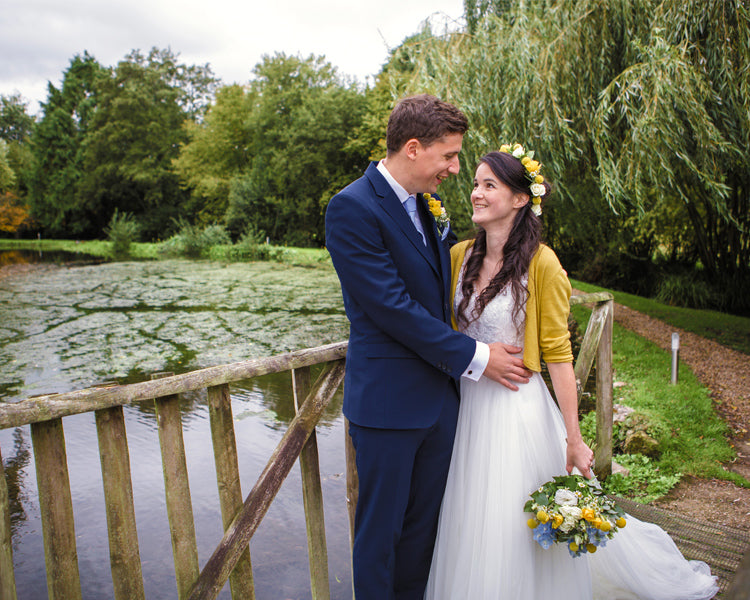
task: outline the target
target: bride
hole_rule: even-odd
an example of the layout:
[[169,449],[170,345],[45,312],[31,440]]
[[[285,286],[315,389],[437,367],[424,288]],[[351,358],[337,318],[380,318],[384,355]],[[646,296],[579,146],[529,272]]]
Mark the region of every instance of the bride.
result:
[[[473,221],[478,227],[477,237],[452,248],[454,327],[483,342],[502,342],[523,348],[524,364],[534,372],[530,382],[514,392],[482,376],[478,382],[462,380],[458,425],[425,599],[434,600],[533,600],[551,598],[614,600],[692,600],[712,598],[719,590],[705,563],[685,560],[667,534],[658,527],[627,516],[627,525],[595,553],[573,558],[563,543],[544,550],[533,540],[523,508],[529,494],[551,478],[576,469],[590,478],[594,455],[581,436],[578,423],[576,386],[567,323],[571,286],[553,250],[541,243],[541,201],[551,190],[532,154],[518,144],[485,155],[477,168],[472,195]],[[559,409],[551,397],[539,372],[541,359],[547,363]]]

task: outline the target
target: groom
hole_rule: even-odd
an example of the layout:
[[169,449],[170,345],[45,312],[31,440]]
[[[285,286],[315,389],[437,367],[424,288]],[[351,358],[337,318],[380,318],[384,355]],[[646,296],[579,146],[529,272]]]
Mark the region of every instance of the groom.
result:
[[353,581],[357,600],[422,599],[433,551],[439,511],[448,472],[458,411],[458,380],[463,376],[476,380],[483,374],[515,390],[513,382],[526,382],[529,376],[515,347],[481,343],[451,329],[449,241],[456,237],[440,233],[422,194],[435,194],[439,182],[459,172],[459,154],[469,122],[460,110],[427,94],[402,99],[391,112],[386,131],[387,158],[369,166],[363,176],[331,199],[326,214],[326,244],[340,280],[350,331],[344,390],[344,413],[349,421],[359,480],[359,498],[356,510],[353,556]]

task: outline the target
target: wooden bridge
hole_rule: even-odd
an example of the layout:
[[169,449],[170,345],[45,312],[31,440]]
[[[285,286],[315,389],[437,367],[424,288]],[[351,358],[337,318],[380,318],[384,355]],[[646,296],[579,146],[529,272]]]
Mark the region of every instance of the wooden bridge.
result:
[[[234,600],[255,598],[249,543],[295,461],[300,460],[307,531],[311,595],[316,600],[330,598],[321,483],[315,426],[343,379],[346,342],[281,355],[208,368],[180,375],[155,376],[151,381],[35,397],[14,404],[0,404],[0,429],[30,425],[35,459],[43,535],[48,595],[51,600],[73,600],[81,598],[74,520],[62,419],[72,415],[94,411],[101,460],[114,597],[118,600],[145,599],[137,535],[127,439],[123,410],[124,404],[154,399],[165,486],[165,500],[172,544],[175,575],[180,600],[215,599],[228,580]],[[242,498],[230,395],[232,383],[286,370],[291,373],[296,414],[247,498]],[[206,388],[224,536],[201,571],[199,564],[180,415],[180,394]],[[677,523],[662,511],[644,513],[649,507],[626,506],[633,514],[661,524],[673,535],[686,556],[706,560],[719,576],[725,600],[750,600],[750,535],[717,526]],[[612,295],[603,293],[572,297],[571,302],[595,304],[575,366],[580,392],[596,359],[597,436],[595,470],[601,478],[610,474],[612,455]],[[8,490],[0,456],[0,600],[16,600]],[[351,530],[357,496],[357,482],[353,448],[347,438],[347,498]],[[310,367],[323,365],[321,374],[313,384]],[[700,536],[685,534],[690,524],[700,528]],[[740,572],[733,576],[744,552],[747,556]]]

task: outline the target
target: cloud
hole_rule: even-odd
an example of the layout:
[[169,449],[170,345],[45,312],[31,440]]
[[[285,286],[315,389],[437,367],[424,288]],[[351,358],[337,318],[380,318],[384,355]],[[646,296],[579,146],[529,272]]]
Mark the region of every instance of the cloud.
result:
[[349,0],[281,0],[239,3],[228,0],[214,0],[208,4],[202,0],[112,0],[105,2],[98,0],[4,0],[0,31],[0,94],[20,93],[32,102],[46,99],[47,80],[57,87],[73,56],[87,51],[105,66],[114,65],[133,49],[170,48],[180,55],[181,61],[190,64],[210,64],[215,74],[227,83],[246,82],[263,55],[284,52],[289,55],[323,55],[344,74],[355,76],[361,81],[376,74],[387,58],[389,50],[417,31],[424,20],[437,11],[457,20],[463,12],[463,0],[381,0],[371,3],[356,3]]

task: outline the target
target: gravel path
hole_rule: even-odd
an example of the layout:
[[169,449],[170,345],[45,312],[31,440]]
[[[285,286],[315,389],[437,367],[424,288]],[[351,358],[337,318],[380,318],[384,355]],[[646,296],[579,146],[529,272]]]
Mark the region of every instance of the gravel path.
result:
[[[709,389],[717,411],[731,429],[730,441],[737,451],[737,459],[723,466],[728,470],[735,471],[750,480],[750,356],[734,350],[690,332],[682,330],[615,302],[614,320],[620,325],[651,341],[667,351],[671,351],[671,333],[677,331],[680,337],[680,359],[689,366],[701,383]],[[687,477],[667,495],[653,505],[706,521],[711,521],[739,529],[750,530],[750,489],[740,487],[725,481]]]

